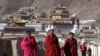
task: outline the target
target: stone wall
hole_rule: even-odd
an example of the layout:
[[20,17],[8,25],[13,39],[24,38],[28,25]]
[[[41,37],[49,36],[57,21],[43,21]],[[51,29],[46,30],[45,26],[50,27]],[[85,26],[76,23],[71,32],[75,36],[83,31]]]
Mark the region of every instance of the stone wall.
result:
[[21,45],[20,44],[22,39],[20,38],[17,39],[17,44],[18,56],[23,56],[23,53],[21,49]]
[[8,39],[10,40],[6,39],[0,39],[0,56],[23,56],[23,54],[21,50],[20,45],[21,39],[20,38],[17,38],[13,39]]
[[12,51],[13,55],[14,56],[23,56],[23,53],[21,49],[21,44],[20,44],[22,39],[20,38],[14,38],[16,39],[11,39],[12,45],[12,49],[13,53]]
[[12,56],[12,48],[11,41],[9,40],[4,40],[0,39],[0,56]]

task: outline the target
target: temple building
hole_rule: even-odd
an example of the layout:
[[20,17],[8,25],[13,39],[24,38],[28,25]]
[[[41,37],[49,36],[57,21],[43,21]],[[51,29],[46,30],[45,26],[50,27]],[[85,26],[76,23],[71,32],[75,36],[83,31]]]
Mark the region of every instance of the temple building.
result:
[[10,25],[7,25],[4,29],[4,33],[16,33],[14,32],[19,33],[23,33],[27,31],[30,31],[35,32],[35,31],[34,27],[26,27],[25,24],[27,23],[31,23],[31,22],[33,18],[31,14],[34,10],[33,8],[29,8],[28,6],[28,8],[26,7],[24,8],[22,8],[17,12],[9,16],[10,21],[9,24]]
[[67,11],[66,7],[56,6],[58,7],[54,7],[52,12],[51,13],[51,18],[55,20],[58,19],[68,18],[69,16],[69,11]]

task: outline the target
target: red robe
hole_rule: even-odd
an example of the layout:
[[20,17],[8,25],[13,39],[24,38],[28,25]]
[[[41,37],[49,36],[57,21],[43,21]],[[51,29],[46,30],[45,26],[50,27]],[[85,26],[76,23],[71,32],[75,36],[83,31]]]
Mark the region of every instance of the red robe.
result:
[[45,45],[46,49],[45,52],[45,56],[61,56],[61,55],[60,52],[61,54],[60,49],[57,37],[54,35],[52,37],[49,35],[47,35],[45,41]]
[[85,44],[84,44],[80,46],[80,51],[82,52],[86,52],[87,50],[87,48]]
[[22,41],[21,44],[21,48],[24,54],[24,56],[37,56],[37,51],[36,42],[34,37],[28,38],[29,37],[25,37]]
[[65,56],[78,56],[77,51],[78,47],[77,49],[77,43],[76,39],[72,38],[68,38],[65,42],[64,48],[65,54]]
[[61,50],[61,56],[64,56],[64,50]]

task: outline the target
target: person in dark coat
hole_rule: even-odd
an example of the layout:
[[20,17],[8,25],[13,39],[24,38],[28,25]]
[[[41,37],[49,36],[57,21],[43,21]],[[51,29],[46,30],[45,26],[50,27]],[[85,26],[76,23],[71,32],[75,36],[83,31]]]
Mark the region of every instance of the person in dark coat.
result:
[[92,51],[90,47],[89,47],[87,52],[88,54],[88,56],[91,56]]

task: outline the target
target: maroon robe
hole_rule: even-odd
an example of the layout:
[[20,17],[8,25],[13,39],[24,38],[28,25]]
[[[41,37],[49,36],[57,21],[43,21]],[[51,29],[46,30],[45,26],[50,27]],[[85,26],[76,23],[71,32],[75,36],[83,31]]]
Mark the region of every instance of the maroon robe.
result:
[[62,48],[61,52],[61,56],[64,56],[64,50]]
[[60,49],[57,37],[54,35],[52,37],[49,35],[47,35],[45,41],[45,46],[46,48],[45,52],[45,56],[61,56],[60,51]]
[[37,51],[36,42],[34,37],[28,38],[29,37],[25,37],[22,41],[21,44],[21,48],[24,54],[24,56],[37,56]]
[[80,47],[80,51],[82,52],[86,52],[87,50],[87,48],[85,44],[82,44]]
[[80,47],[80,48],[82,55],[82,56],[86,56],[86,54],[87,48],[85,44],[82,44]]
[[78,56],[77,51],[77,43],[76,39],[72,38],[68,38],[65,42],[64,48],[65,54],[65,56]]

